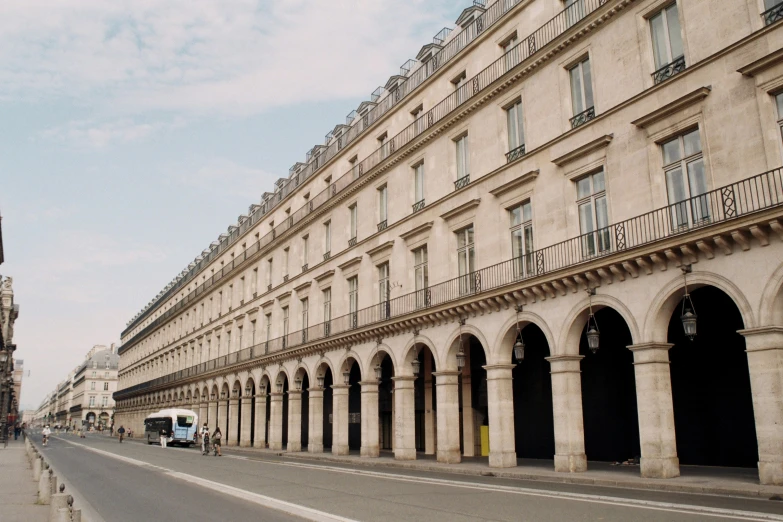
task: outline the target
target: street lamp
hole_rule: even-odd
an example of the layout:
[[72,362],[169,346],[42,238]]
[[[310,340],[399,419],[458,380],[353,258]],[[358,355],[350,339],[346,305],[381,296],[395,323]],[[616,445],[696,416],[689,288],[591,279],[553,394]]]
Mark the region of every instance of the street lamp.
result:
[[220,395],[221,400],[224,400],[226,397],[226,392],[224,391],[222,391]]
[[413,342],[414,340],[413,346],[414,356],[411,362],[412,370],[414,376],[418,376],[420,372],[420,368],[421,364],[418,358],[418,352],[416,349],[416,344],[415,339],[418,334],[418,330],[413,330]]
[[317,374],[317,384],[318,388],[323,389],[324,387],[324,383],[325,379],[324,375],[319,374],[318,376]]
[[246,396],[250,396],[252,391],[252,388],[250,384],[248,383],[245,388],[245,394]]
[[7,362],[8,358],[8,353],[4,350],[2,351],[0,351],[0,363],[4,364]]
[[216,397],[216,395],[213,391],[210,396],[210,400],[214,401]]
[[684,282],[684,294],[682,304],[682,308],[681,321],[683,325],[684,333],[689,340],[693,341],[697,333],[697,317],[692,300],[687,288],[687,274],[691,273],[692,269],[691,265],[686,265],[681,268],[683,272]]
[[459,350],[457,354],[456,353],[456,358],[457,366],[460,371],[464,368],[465,364],[465,360],[466,356],[463,348],[462,335],[462,327],[465,323],[465,319],[460,318],[459,323]]
[[586,329],[586,336],[589,348],[594,355],[599,350],[599,342],[600,332],[598,329],[598,325],[592,310],[592,296],[595,295],[595,290],[588,287],[587,292],[589,296],[589,314]]
[[282,393],[283,391],[283,382],[279,381],[276,382],[277,393]]
[[261,395],[265,395],[266,393],[266,389],[267,387],[265,383],[261,383],[259,387],[260,393]]
[[297,375],[294,380],[295,386],[297,391],[301,391],[302,387],[302,378]]
[[516,309],[516,323],[515,323],[517,335],[516,336],[516,341],[513,346],[514,356],[520,364],[524,359],[524,354],[525,346],[519,326],[519,314],[522,310],[522,306],[517,306]]
[[350,381],[350,371],[347,370],[343,372],[343,380],[345,385],[348,385]]
[[235,398],[238,396],[239,390],[236,388],[235,387],[232,391],[232,397]]

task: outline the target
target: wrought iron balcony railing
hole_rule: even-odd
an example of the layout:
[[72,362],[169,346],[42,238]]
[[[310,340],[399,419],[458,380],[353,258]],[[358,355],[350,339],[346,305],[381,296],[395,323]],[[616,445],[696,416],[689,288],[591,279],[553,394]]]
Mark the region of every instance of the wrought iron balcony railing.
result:
[[423,199],[412,205],[412,212],[415,213],[421,210],[425,207],[425,200]]
[[302,265],[302,272],[304,272],[308,270],[308,264],[306,263]]
[[[563,10],[490,65],[468,80],[458,89],[393,137],[397,151],[439,123],[512,70],[588,16],[607,4],[609,0],[580,0],[578,10],[570,9]],[[168,320],[173,315],[178,313],[251,256],[268,245],[277,237],[348,188],[354,181],[368,173],[385,159],[384,150],[380,147],[321,192],[310,198],[308,202],[268,233],[239,254],[219,271],[142,329],[134,337],[140,338]],[[265,213],[255,212],[231,233],[184,277],[162,295],[160,299],[168,298],[192,281],[192,276],[199,272],[232,244],[262,217]],[[496,20],[521,0],[498,0],[477,20]],[[121,335],[124,336],[145,318],[152,307],[129,325]],[[427,68],[434,70],[444,63],[434,58],[427,62]],[[452,43],[461,38],[467,30],[448,42],[437,56],[441,56]],[[414,75],[426,68],[422,66],[413,73],[401,88],[411,82]],[[281,198],[289,192],[290,183],[281,188]],[[133,343],[125,343],[122,350],[127,349]],[[330,154],[328,150],[322,154]]]
[[348,242],[348,247],[352,247],[356,245],[357,241],[357,237],[355,236],[351,238],[350,238]]
[[595,112],[594,107],[591,107],[576,115],[570,119],[571,127],[573,129],[578,127],[591,120],[595,118]]
[[521,157],[525,155],[525,144],[522,145],[513,149],[506,154],[507,163],[513,162]]
[[[567,269],[604,257],[624,252],[719,223],[725,222],[760,211],[783,206],[783,169],[775,169],[617,223],[596,231],[585,234],[420,290],[330,320],[307,328],[306,338],[311,342],[358,328],[371,325],[498,288]],[[156,386],[199,375],[252,359],[260,347],[251,347],[115,392],[115,399],[122,399],[136,392]],[[281,351],[286,347],[298,346],[303,338],[299,330],[263,344],[265,354]]]
[[783,2],[781,2],[769,9],[763,12],[761,15],[764,21],[765,25],[771,25],[779,20],[783,19]]
[[454,181],[455,190],[458,190],[466,186],[470,183],[470,175],[466,175]]
[[377,224],[377,231],[379,232],[387,228],[387,220],[384,220]]
[[677,58],[670,63],[664,66],[652,73],[654,84],[660,83],[668,79],[685,70],[686,66],[685,57],[683,56]]

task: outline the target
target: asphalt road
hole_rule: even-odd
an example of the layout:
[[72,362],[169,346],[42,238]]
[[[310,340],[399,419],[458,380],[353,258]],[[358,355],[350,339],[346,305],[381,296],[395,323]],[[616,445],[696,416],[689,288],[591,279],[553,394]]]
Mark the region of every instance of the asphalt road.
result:
[[216,520],[297,520],[295,515],[312,520],[465,521],[488,520],[517,521],[648,521],[783,520],[783,503],[767,500],[670,493],[480,477],[462,476],[392,469],[356,467],[272,456],[225,451],[225,457],[204,457],[195,449],[150,446],[131,441],[118,445],[117,440],[94,435],[84,439],[66,435],[55,437],[43,451],[53,465],[106,521],[147,520],[185,521]]

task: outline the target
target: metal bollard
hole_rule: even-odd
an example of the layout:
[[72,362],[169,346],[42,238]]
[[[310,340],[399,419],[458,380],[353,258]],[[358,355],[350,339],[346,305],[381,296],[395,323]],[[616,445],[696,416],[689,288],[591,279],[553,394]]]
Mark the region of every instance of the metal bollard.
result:
[[42,460],[40,457],[36,457],[33,462],[33,477],[35,481],[40,480],[42,468]]
[[69,495],[63,493],[59,493],[51,496],[50,510],[49,514],[49,518],[50,522],[58,522],[62,519],[59,518],[59,511],[62,509],[66,509],[69,514],[70,510],[68,508],[68,501]]

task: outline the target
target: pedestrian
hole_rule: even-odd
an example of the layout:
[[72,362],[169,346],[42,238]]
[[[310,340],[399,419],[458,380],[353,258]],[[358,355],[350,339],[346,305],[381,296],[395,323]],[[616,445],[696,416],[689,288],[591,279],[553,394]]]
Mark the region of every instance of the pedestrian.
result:
[[220,428],[217,426],[213,433],[212,441],[218,456],[222,456],[221,448],[221,444],[222,434]]
[[168,434],[167,430],[164,428],[160,430],[159,435],[160,441],[160,445],[163,449],[167,447],[167,438]]
[[113,436],[114,431],[114,427],[113,423],[110,427],[110,436]]
[[18,423],[14,425],[14,440],[17,440],[20,433],[21,429]]
[[201,441],[202,454],[206,454],[208,450],[207,444],[208,444],[210,434],[208,428],[206,421],[201,429],[199,434],[202,440]]
[[126,431],[123,425],[122,424],[118,430],[119,440],[120,443],[122,443],[125,432]]

